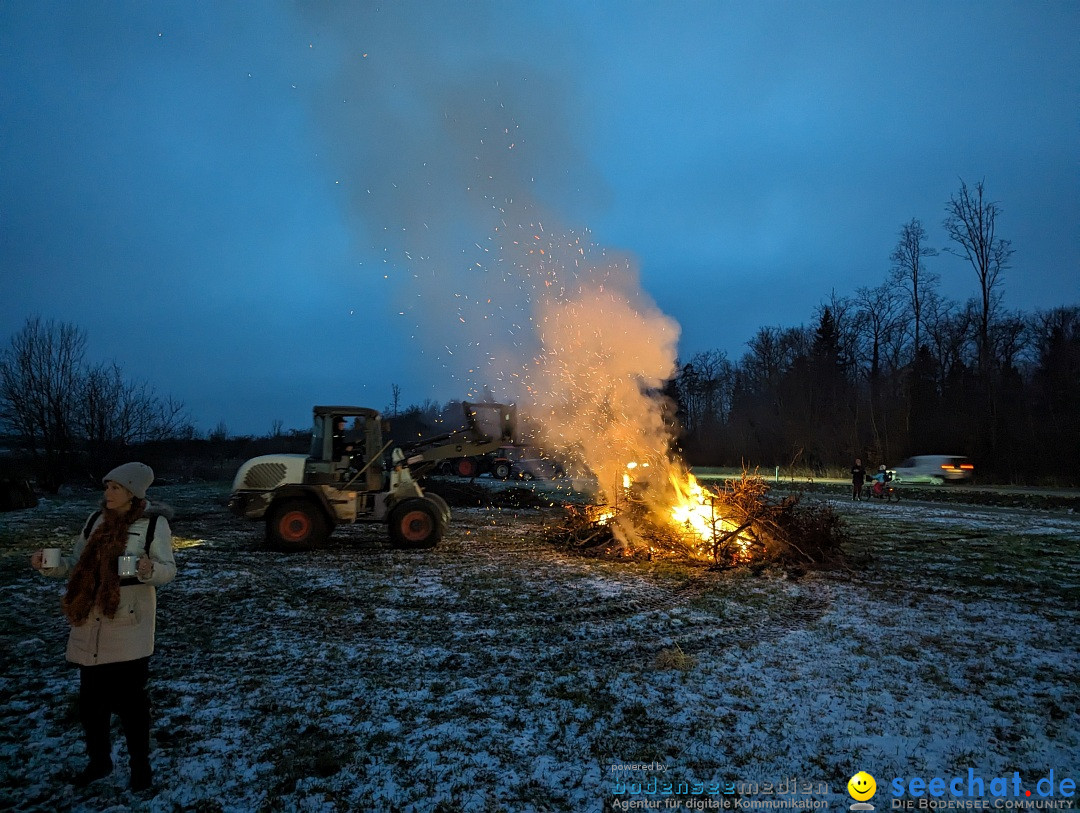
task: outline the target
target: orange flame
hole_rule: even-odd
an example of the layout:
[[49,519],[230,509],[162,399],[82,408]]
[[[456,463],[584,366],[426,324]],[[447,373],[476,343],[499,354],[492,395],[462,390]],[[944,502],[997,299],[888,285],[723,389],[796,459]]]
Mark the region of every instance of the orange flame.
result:
[[[738,525],[723,515],[724,504],[713,494],[703,489],[693,474],[672,472],[669,479],[676,498],[670,512],[671,521],[679,528],[695,536],[699,541],[695,548],[700,555],[709,556],[713,554],[713,546],[725,535],[738,529]],[[739,552],[740,558],[748,554],[749,540],[741,534],[734,537],[734,543]]]

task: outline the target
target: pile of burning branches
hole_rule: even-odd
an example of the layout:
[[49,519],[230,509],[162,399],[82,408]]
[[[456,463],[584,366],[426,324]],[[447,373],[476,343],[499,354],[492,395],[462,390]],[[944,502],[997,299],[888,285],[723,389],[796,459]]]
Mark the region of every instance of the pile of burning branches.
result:
[[[549,540],[558,546],[588,554],[632,558],[683,558],[725,568],[760,563],[812,569],[826,569],[843,565],[842,545],[845,539],[840,517],[827,505],[803,505],[798,495],[771,500],[765,480],[745,474],[739,479],[735,479],[718,488],[695,487],[696,516],[682,521],[683,511],[660,517],[654,506],[650,511],[646,502],[629,497],[617,505],[566,506],[562,521],[549,533]],[[634,543],[627,543],[627,536],[619,529],[633,528]]]

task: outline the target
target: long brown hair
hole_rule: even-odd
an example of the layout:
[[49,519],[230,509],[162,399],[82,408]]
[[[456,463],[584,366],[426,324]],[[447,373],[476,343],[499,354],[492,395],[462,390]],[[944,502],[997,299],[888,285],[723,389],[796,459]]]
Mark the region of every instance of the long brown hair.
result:
[[119,607],[120,589],[117,560],[126,548],[130,526],[144,515],[146,504],[144,499],[134,498],[128,510],[122,513],[106,508],[102,512],[102,518],[91,534],[72,572],[62,604],[63,611],[70,622],[77,625],[85,621],[96,604],[100,606],[105,615],[112,618]]

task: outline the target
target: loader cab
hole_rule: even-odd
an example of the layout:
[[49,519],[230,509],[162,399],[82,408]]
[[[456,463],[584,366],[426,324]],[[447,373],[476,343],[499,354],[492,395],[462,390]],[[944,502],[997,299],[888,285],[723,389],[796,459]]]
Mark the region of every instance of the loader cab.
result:
[[389,427],[377,411],[368,408],[341,406],[315,406],[311,446],[305,469],[305,480],[310,483],[323,484],[351,483],[350,489],[373,491],[381,491],[385,486],[384,433]]

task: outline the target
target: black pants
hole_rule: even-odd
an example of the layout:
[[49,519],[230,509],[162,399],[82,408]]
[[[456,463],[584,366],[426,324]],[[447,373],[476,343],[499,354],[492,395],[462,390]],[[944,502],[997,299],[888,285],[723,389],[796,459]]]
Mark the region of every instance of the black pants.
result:
[[149,698],[146,691],[149,658],[92,666],[80,666],[79,717],[84,729],[88,756],[92,766],[111,766],[111,740],[110,731],[112,714],[116,713],[120,718],[125,735],[132,768],[149,768],[149,735],[150,715]]

